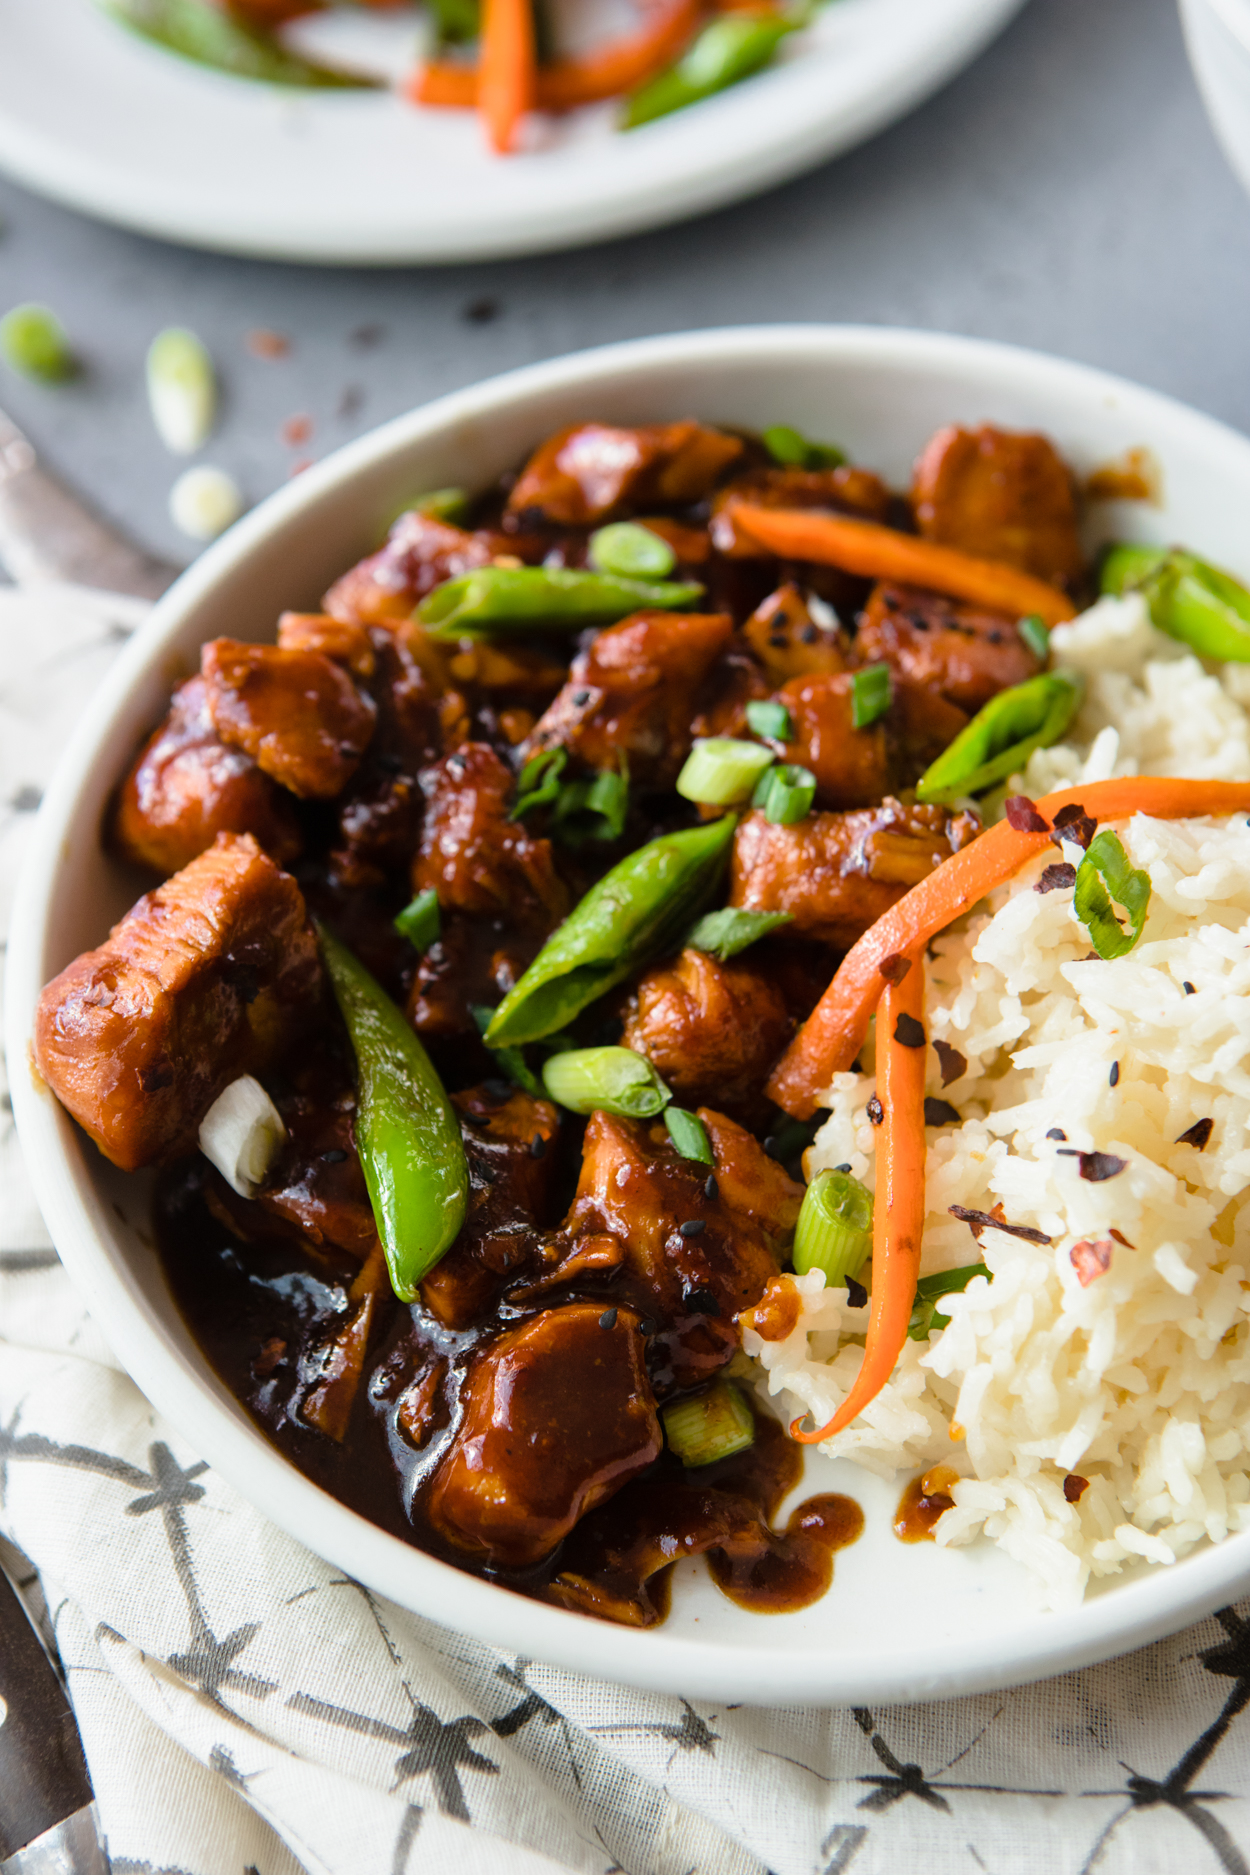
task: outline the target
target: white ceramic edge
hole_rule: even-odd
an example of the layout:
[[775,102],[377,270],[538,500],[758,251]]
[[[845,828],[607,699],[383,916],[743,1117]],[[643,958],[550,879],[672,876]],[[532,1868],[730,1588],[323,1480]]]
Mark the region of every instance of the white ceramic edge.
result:
[[1250,0],[1205,0],[1210,8],[1249,55],[1250,53]]
[[[15,1114],[27,1163],[51,1234],[105,1335],[140,1388],[214,1468],[293,1537],[381,1593],[441,1624],[505,1648],[515,1643],[519,1610],[512,1594],[430,1558],[337,1504],[208,1393],[192,1365],[136,1312],[96,1230],[105,1221],[79,1134],[27,1067],[28,1041],[40,988],[48,902],[62,844],[115,712],[191,609],[273,529],[396,450],[534,395],[670,366],[736,360],[744,370],[769,357],[807,355],[813,364],[976,365],[988,389],[1017,387],[1025,374],[1040,402],[1049,387],[1132,408],[1145,436],[1185,430],[1207,459],[1250,481],[1250,442],[1213,419],[1112,375],[1004,345],[897,329],[775,326],[700,332],[623,343],[520,369],[443,398],[348,445],[259,506],[183,575],[122,654],[83,720],[41,806],[16,896],[7,963],[6,1036]],[[889,1673],[784,1649],[740,1651],[615,1628],[540,1603],[525,1603],[526,1650],[535,1658],[658,1691],[763,1704],[903,1702],[991,1690],[1090,1664],[1175,1631],[1250,1587],[1250,1533],[1184,1559],[1180,1578],[1162,1570],[1036,1622],[1018,1647],[998,1636],[989,1658],[964,1639],[928,1653],[923,1672],[899,1669]]]
[[[89,158],[64,150],[53,133],[32,133],[0,116],[0,167],[33,190],[77,210],[138,232],[193,247],[296,263],[393,266],[496,260],[596,243],[663,226],[760,193],[847,150],[898,119],[948,82],[1002,31],[1026,0],[968,0],[966,13],[927,59],[903,63],[832,119],[822,111],[818,94],[799,95],[773,114],[773,129],[751,135],[747,92],[711,102],[722,109],[731,100],[736,114],[730,136],[707,136],[703,159],[638,187],[626,171],[611,191],[577,204],[537,205],[529,215],[504,214],[421,230],[401,227],[386,234],[345,221],[337,226],[295,229],[246,200],[233,204],[229,213],[202,212],[189,224],[182,211],[171,211],[155,175],[150,186],[134,178],[132,192],[119,199],[113,174],[99,173]],[[801,69],[797,61],[774,75]]]
[[1236,179],[1250,193],[1250,110],[1246,107],[1250,90],[1250,0],[1179,0],[1183,35],[1192,73],[1215,138]]

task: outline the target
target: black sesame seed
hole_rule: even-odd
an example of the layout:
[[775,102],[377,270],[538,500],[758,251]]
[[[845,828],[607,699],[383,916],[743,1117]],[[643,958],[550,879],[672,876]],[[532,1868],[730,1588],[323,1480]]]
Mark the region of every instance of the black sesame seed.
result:
[[882,1125],[884,1118],[884,1109],[878,1096],[874,1094],[870,1099],[867,1105],[867,1114],[870,1121],[874,1126]]
[[611,1307],[603,1312],[599,1318],[598,1324],[601,1329],[610,1330],[615,1327],[618,1317],[618,1311],[616,1307]]
[[710,1200],[715,1200],[719,1194],[719,1189],[715,1174],[709,1174],[704,1186],[704,1194]]
[[691,1219],[684,1222],[678,1227],[683,1238],[689,1239],[699,1235],[705,1230],[705,1219]]
[[1057,1156],[1073,1156],[1080,1157],[1082,1156],[1078,1149],[1064,1147],[1057,1150]]
[[850,1162],[845,1162],[838,1165],[833,1169],[838,1173],[849,1174],[852,1168]]
[[583,707],[590,701],[591,693],[588,689],[581,689],[574,693],[571,700],[574,707]]
[[815,625],[810,623],[803,627],[799,634],[801,642],[808,645],[817,642],[819,634]]
[[1055,1127],[1047,1131],[1046,1135],[1046,1139],[1066,1141],[1066,1134],[1061,1128]]
[[536,1159],[541,1159],[545,1156],[547,1149],[547,1142],[541,1134],[535,1134],[531,1140],[530,1149],[530,1155]]
[[1184,993],[1188,996],[1196,993],[1196,989],[1192,982],[1184,980],[1182,985]]
[[1118,1060],[1112,1063],[1109,1075],[1109,1084],[1113,1089],[1118,1085],[1120,1074],[1120,1065]]
[[320,1156],[322,1163],[334,1165],[346,1161],[348,1155],[344,1149],[334,1148],[323,1152]]
[[657,1330],[657,1325],[653,1318],[645,1317],[639,1323],[639,1332],[644,1338],[648,1338],[654,1335]]

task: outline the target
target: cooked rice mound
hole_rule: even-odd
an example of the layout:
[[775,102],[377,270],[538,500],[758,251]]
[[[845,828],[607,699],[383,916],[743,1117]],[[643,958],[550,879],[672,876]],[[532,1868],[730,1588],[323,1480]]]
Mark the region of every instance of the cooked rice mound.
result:
[[[1035,891],[1043,866],[1081,859],[1080,848],[1051,849],[933,945],[927,971],[926,1030],[966,1057],[967,1071],[944,1089],[936,1051],[930,1047],[928,1092],[953,1104],[963,1122],[929,1129],[923,1275],[984,1260],[991,1273],[939,1304],[951,1325],[927,1341],[908,1341],[890,1383],[852,1425],[823,1448],[885,1474],[947,1462],[963,1474],[935,1531],[940,1544],[964,1543],[983,1533],[1041,1576],[1053,1606],[1078,1602],[1088,1581],[1144,1559],[1161,1564],[1250,1523],[1250,830],[1246,817],[1166,822],[1139,816],[1117,827],[1133,865],[1149,872],[1153,890],[1142,941],[1123,959],[1094,959],[1068,889]],[[1069,744],[1035,755],[1023,783],[1029,791],[1134,772],[1250,778],[1250,671],[1234,666],[1215,676],[1150,626],[1140,600],[1104,601],[1053,637],[1057,660],[1085,668],[1091,688]],[[860,1365],[866,1316],[815,1272],[794,1279],[804,1297],[801,1321],[783,1342],[745,1336],[765,1390],[788,1416],[808,1410],[823,1424],[846,1396]],[[832,1113],[808,1154],[807,1173],[842,1164],[873,1185],[872,1075],[839,1074],[825,1100]],[[1046,1233],[1047,1247],[986,1227],[977,1240],[949,1206],[989,1213],[998,1203],[1007,1222]],[[1181,1143],[1182,1133],[1211,1120],[1207,1144]],[[1063,1490],[1068,1477],[1089,1482],[1072,1503]]]

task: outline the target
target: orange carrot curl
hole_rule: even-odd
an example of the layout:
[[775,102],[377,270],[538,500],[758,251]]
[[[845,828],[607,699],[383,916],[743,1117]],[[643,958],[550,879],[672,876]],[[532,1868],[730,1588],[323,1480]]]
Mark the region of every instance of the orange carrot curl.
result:
[[535,103],[536,48],[531,0],[484,0],[478,92],[478,105],[492,148],[499,154],[507,153],[513,146],[519,123]]
[[765,1092],[793,1118],[810,1118],[835,1073],[851,1068],[866,1038],[869,1020],[887,985],[880,967],[894,956],[912,954],[1007,879],[1050,841],[1049,825],[1060,808],[1079,804],[1094,820],[1123,820],[1139,812],[1165,819],[1250,811],[1250,783],[1144,776],[1105,781],[1057,791],[1032,804],[1043,826],[1031,831],[1001,821],[937,867],[865,932],[844,958],[826,992],[773,1071]]
[[923,1027],[924,1003],[923,952],[916,951],[901,981],[885,983],[879,1007],[876,1036],[876,1096],[882,1113],[877,1129],[870,1317],[862,1366],[849,1394],[825,1426],[807,1433],[800,1417],[790,1424],[791,1436],[802,1443],[818,1443],[840,1432],[874,1399],[890,1378],[905,1340],[916,1293],[925,1209],[925,1152],[924,1092],[927,1050]]
[[914,585],[1008,614],[1039,615],[1049,627],[1073,617],[1076,609],[1065,592],[1008,564],[984,559],[865,520],[820,511],[767,508],[734,499],[729,509],[733,524],[769,550],[785,558],[833,565],[859,576]]

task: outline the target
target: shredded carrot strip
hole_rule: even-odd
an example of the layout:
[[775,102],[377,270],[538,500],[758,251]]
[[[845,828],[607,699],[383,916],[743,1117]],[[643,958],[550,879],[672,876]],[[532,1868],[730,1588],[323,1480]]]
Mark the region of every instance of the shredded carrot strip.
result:
[[[558,60],[536,70],[534,96],[535,108],[556,112],[606,100],[635,89],[650,80],[682,54],[701,17],[701,0],[679,0],[656,10],[654,17],[637,32],[612,41],[585,57]],[[434,60],[423,67],[410,83],[409,94],[416,102],[437,106],[472,108],[478,99],[478,69]]]
[[1008,564],[984,559],[868,521],[828,512],[766,508],[734,499],[728,507],[733,523],[768,549],[787,558],[831,564],[863,577],[889,580],[930,589],[1001,612],[1040,616],[1049,627],[1072,617],[1076,609],[1063,591]]
[[493,149],[502,155],[512,148],[517,128],[525,114],[533,107],[535,96],[536,51],[531,0],[484,0],[478,94],[478,106]]
[[863,1362],[849,1394],[826,1425],[809,1433],[802,1430],[802,1417],[791,1423],[791,1436],[803,1443],[819,1443],[845,1428],[876,1396],[890,1378],[906,1337],[917,1285],[925,1210],[925,1153],[924,1092],[927,1049],[898,1040],[896,1032],[900,1016],[922,1023],[924,1011],[923,951],[916,951],[900,983],[885,985],[879,1008],[876,1041],[877,1096],[883,1112],[876,1139],[876,1184],[873,1225],[871,1308]]
[[[810,1118],[834,1073],[851,1068],[863,1044],[870,1017],[886,985],[880,966],[893,955],[905,955],[924,944],[1008,878],[1048,843],[1048,832],[1019,832],[1004,821],[986,830],[968,846],[946,860],[870,927],[845,956],[828,989],[774,1070],[765,1091],[794,1118]],[[1097,820],[1127,819],[1138,812],[1165,819],[1250,811],[1250,783],[1207,781],[1170,777],[1132,777],[1067,788],[1037,800],[1034,807],[1049,823],[1062,807],[1078,803]]]

